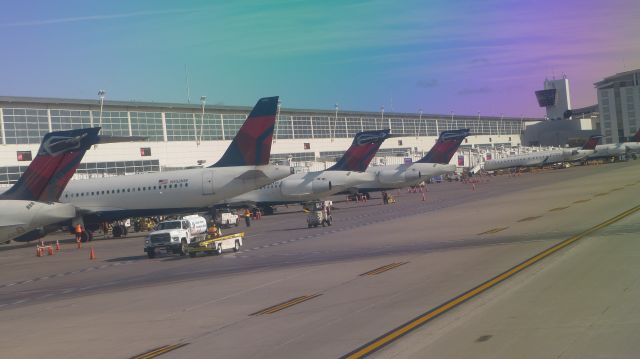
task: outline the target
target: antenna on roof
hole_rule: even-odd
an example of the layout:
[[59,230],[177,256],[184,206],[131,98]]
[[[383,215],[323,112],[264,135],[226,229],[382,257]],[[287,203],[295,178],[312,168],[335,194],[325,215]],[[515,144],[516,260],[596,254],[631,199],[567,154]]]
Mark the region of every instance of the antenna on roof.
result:
[[188,68],[186,64],[185,65],[185,81],[187,96],[187,103],[190,104],[190,81],[189,77]]

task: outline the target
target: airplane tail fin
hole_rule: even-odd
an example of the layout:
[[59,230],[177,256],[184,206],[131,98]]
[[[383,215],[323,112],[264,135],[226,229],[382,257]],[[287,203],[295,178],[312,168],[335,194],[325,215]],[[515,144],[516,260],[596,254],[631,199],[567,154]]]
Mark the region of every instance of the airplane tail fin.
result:
[[8,190],[0,196],[0,198],[20,200],[57,201],[60,195],[75,172],[85,153],[90,147],[98,143],[100,127],[51,132],[45,135],[36,156],[18,181]]
[[433,163],[448,164],[464,139],[471,134],[469,129],[459,129],[457,130],[450,130],[441,132],[440,136],[429,152],[421,159],[416,162],[418,163]]
[[638,129],[638,130],[632,138],[633,141],[636,142],[640,142],[640,129]]
[[601,135],[592,135],[584,144],[582,148],[584,150],[594,150],[599,141],[603,136]]
[[367,167],[382,144],[387,138],[391,137],[389,128],[382,130],[364,131],[356,134],[350,147],[338,161],[336,164],[327,169],[329,171],[357,171],[361,172],[365,171]]
[[260,98],[220,160],[209,167],[249,166],[254,165],[265,165],[269,163],[273,132],[275,126],[278,98],[277,96],[274,97]]

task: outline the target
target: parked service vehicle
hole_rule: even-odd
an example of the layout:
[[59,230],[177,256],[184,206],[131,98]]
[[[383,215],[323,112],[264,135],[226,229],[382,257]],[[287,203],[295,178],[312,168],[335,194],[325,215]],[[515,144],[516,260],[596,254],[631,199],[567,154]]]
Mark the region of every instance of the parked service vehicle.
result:
[[183,256],[187,254],[189,244],[201,241],[206,238],[207,226],[206,219],[198,215],[185,216],[181,219],[164,221],[157,224],[153,231],[151,231],[145,241],[145,246],[144,250],[147,254],[149,258],[154,258],[157,250],[163,250],[169,253],[179,254]]
[[323,227],[326,225],[331,226],[332,222],[332,217],[330,213],[330,206],[325,204],[326,200],[325,202],[314,202],[311,206],[310,210],[308,214],[307,219],[308,228],[315,227],[322,225]]
[[234,226],[238,227],[240,218],[235,212],[231,212],[231,210],[227,208],[227,209],[218,210],[216,214],[216,223],[224,227],[228,228]]

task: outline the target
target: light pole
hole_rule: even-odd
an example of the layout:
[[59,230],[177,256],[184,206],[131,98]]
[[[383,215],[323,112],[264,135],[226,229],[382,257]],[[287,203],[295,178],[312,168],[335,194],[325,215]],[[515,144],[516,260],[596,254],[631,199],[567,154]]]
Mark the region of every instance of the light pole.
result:
[[422,118],[423,110],[421,109],[418,110],[419,114],[419,122],[417,128],[416,134],[416,138],[417,140],[419,136],[419,132],[422,121]]
[[100,91],[99,89],[98,94],[100,101],[99,121],[99,127],[102,127],[102,121],[103,105],[106,92],[107,91],[101,90]]
[[[381,108],[381,126],[383,125],[384,121],[384,105],[382,105]],[[378,129],[377,122],[376,124],[376,130]]]
[[333,142],[335,135],[335,128],[337,125],[338,114],[339,106],[337,102],[335,105],[335,119],[334,121],[333,132],[331,126],[330,128],[330,134],[331,142]]
[[[450,111],[451,115],[451,125],[453,128],[454,115],[454,111]],[[449,129],[449,126],[447,126],[447,129]]]
[[[502,127],[502,133],[503,135],[504,133],[503,117],[503,113],[501,113],[500,116],[501,116],[500,121],[500,127]],[[500,128],[498,131],[498,135],[500,135],[501,133]]]
[[204,116],[206,101],[207,97],[206,96],[202,96],[200,97],[201,107],[201,122],[200,133],[198,137],[197,144],[198,147],[200,143],[202,138],[204,123]]

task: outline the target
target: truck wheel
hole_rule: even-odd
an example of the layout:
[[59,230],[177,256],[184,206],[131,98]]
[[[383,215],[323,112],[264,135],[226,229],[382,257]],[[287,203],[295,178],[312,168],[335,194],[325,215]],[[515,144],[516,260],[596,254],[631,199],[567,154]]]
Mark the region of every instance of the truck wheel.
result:
[[236,240],[234,246],[233,250],[235,251],[233,252],[238,252],[240,249],[240,245],[238,240]]
[[219,244],[216,248],[216,253],[219,255],[223,254],[222,253],[222,244]]
[[148,248],[147,251],[148,258],[152,259],[155,258],[155,248]]
[[188,252],[188,245],[186,241],[186,239],[182,239],[181,244],[180,251],[180,255],[183,256],[187,254]]
[[330,216],[327,221],[328,226],[331,226],[332,224],[332,219]]
[[308,228],[311,228],[312,226],[312,224],[310,223],[308,223]]
[[189,252],[189,256],[192,258],[195,258],[196,256],[196,252]]
[[239,225],[239,218],[237,218],[235,222],[235,226],[238,227]]
[[326,225],[327,220],[326,222],[326,220],[322,220],[322,227],[325,227]]

